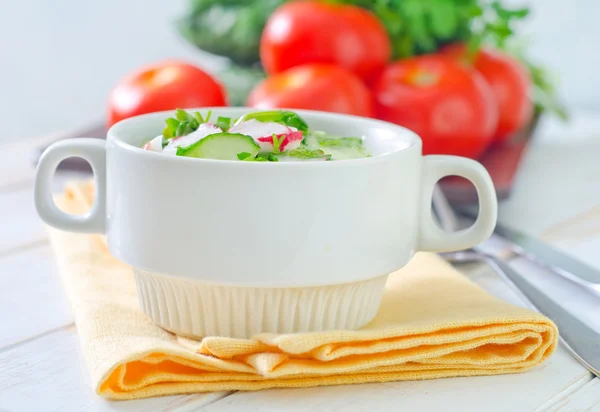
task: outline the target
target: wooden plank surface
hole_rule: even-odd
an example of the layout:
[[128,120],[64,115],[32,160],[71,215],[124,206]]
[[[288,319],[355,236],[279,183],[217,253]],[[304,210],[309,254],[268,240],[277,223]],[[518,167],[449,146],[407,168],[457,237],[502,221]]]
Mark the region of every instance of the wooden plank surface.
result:
[[109,401],[95,394],[92,389],[81,355],[75,328],[69,327],[4,350],[0,350],[0,411],[20,412],[25,411],[40,412],[95,411],[99,412],[106,411],[172,411],[195,410],[226,395],[228,393],[217,393],[161,397],[130,401]]
[[1,219],[0,230],[2,234],[0,237],[0,256],[5,255],[11,250],[43,243],[48,237],[42,222],[38,217],[33,202],[33,191],[31,187],[24,187],[14,191],[0,193],[0,215]]
[[35,174],[35,170],[32,166],[32,159],[33,161],[32,150],[33,144],[29,142],[25,144],[20,144],[2,145],[0,153],[0,191],[2,193],[16,189],[30,186]]
[[[30,247],[37,246],[45,243],[47,239],[47,234],[45,226],[38,216],[33,201],[33,187],[31,181],[26,186],[18,187],[14,187],[9,190],[2,190],[0,187],[0,257],[6,255],[10,254],[13,250]],[[90,177],[88,174],[75,172],[61,172],[54,178],[53,187],[54,192],[61,192],[66,182],[73,179],[86,179]]]
[[0,335],[0,348],[22,341],[51,330],[71,324],[73,320],[70,308],[62,285],[58,275],[53,253],[48,246],[27,250],[23,250],[4,258],[0,260],[0,312],[2,329]]
[[576,392],[555,405],[552,409],[553,412],[600,412],[600,378],[595,378],[582,387]]

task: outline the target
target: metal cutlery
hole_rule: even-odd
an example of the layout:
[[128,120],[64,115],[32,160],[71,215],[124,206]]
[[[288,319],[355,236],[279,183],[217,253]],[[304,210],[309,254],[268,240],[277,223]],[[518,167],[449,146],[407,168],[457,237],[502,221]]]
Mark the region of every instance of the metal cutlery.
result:
[[[600,335],[575,317],[529,283],[509,265],[497,257],[481,252],[476,247],[467,251],[443,253],[440,256],[453,263],[479,261],[487,263],[531,308],[551,318],[559,329],[559,340],[580,363],[596,376],[600,377]],[[440,189],[436,187],[434,191],[434,197],[433,201],[435,213],[442,227],[446,230],[452,231],[458,228],[458,219]]]
[[[495,231],[499,236],[508,241],[510,252],[514,255],[520,256],[554,273],[580,285],[593,293],[600,294],[600,271],[599,271],[536,239],[528,235],[509,228],[497,223]],[[474,216],[471,210],[465,209],[461,209],[459,213],[473,222]]]

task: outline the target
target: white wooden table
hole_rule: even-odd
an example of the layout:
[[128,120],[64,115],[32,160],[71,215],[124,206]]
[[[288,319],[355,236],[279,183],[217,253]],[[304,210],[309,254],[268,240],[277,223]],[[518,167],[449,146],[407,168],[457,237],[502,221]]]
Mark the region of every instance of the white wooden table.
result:
[[[219,393],[163,397],[145,400],[112,402],[97,396],[92,390],[79,351],[79,345],[71,312],[60,282],[44,228],[35,213],[32,200],[32,141],[0,147],[0,411],[173,411],[206,410],[249,411],[303,410],[386,411],[406,410],[517,411],[553,410],[570,411],[600,411],[600,380],[595,378],[560,347],[547,363],[531,371],[517,375],[444,379],[414,382],[400,382],[301,389],[278,389],[247,393]],[[571,125],[544,124],[527,155],[512,198],[501,205],[501,220],[505,223],[539,236],[600,269],[600,129],[600,117],[592,113],[577,113]],[[590,325],[600,331],[600,300],[569,284],[518,259],[511,262],[518,269],[526,272],[529,279]],[[522,304],[505,284],[485,266],[474,265],[464,269],[467,275],[492,293],[517,304]],[[63,173],[57,179],[57,189],[68,176]]]

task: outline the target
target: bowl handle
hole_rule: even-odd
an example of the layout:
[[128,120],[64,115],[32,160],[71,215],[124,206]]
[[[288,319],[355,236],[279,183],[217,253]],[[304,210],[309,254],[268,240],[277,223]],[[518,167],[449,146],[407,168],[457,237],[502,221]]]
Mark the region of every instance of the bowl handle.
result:
[[[422,177],[422,189],[420,201],[421,213],[420,212],[418,250],[424,251],[441,252],[452,251],[470,248],[487,239],[493,232],[497,219],[497,202],[496,193],[490,176],[486,169],[477,161],[463,157],[440,155],[430,155],[423,158]],[[433,219],[431,211],[434,186],[441,178],[452,175],[461,176],[471,181],[475,187],[479,198],[479,214],[475,223],[466,229],[450,233],[443,230],[437,225]]]
[[[45,223],[58,229],[75,232],[90,233],[104,233],[106,221],[106,150],[105,141],[95,138],[75,138],[57,142],[48,147],[41,156],[37,166],[34,190],[34,201],[38,214]],[[95,201],[90,212],[83,215],[74,215],[65,213],[58,209],[53,199],[52,192],[52,183],[56,169],[61,161],[71,157],[81,157],[89,163],[94,173],[95,189]]]

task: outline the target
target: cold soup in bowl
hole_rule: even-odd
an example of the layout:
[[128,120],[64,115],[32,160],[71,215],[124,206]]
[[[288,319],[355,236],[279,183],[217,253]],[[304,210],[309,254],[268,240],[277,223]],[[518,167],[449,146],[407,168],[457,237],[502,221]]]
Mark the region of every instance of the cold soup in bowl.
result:
[[363,144],[364,137],[359,136],[339,136],[330,134],[323,131],[310,129],[304,119],[295,112],[279,110],[250,112],[236,118],[224,116],[216,116],[212,119],[212,112],[189,112],[178,108],[173,116],[165,120],[166,126],[160,135],[154,137],[143,145],[144,149],[175,156],[228,160],[277,162],[282,161],[325,161],[354,159],[372,156]]
[[[35,185],[35,205],[44,222],[61,230],[105,234],[111,255],[133,268],[142,309],[161,327],[181,335],[196,337],[216,335],[247,338],[259,333],[288,333],[338,329],[357,329],[372,320],[378,309],[388,274],[404,266],[416,251],[447,251],[471,247],[489,236],[495,224],[497,206],[492,181],[483,166],[473,160],[451,156],[422,156],[420,137],[403,127],[374,119],[323,112],[286,109],[262,112],[249,108],[220,107],[151,113],[122,120],[110,128],[106,140],[91,138],[70,139],[52,144],[39,159]],[[446,175],[462,175],[473,182],[480,196],[479,216],[474,226],[455,233],[443,232],[432,219],[431,200],[435,183]],[[75,156],[88,160],[94,172],[95,196],[93,208],[87,215],[75,216],[64,213],[55,206],[51,192],[54,170],[63,159]]]

